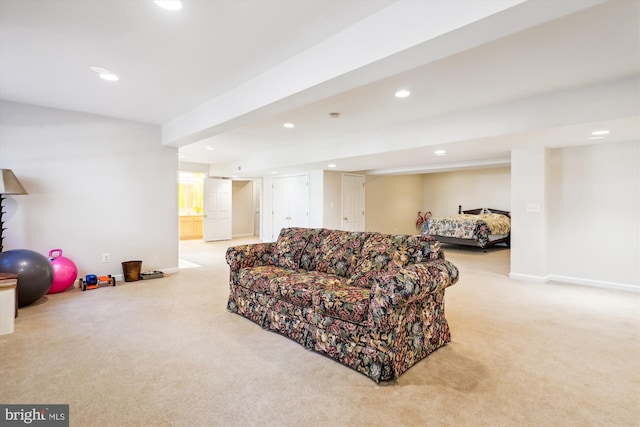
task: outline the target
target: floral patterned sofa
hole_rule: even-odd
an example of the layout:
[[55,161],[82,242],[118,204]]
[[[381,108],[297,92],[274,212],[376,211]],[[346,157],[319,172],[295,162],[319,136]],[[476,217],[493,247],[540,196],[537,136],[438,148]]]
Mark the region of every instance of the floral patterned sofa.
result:
[[307,348],[327,356],[366,375],[377,382],[394,379],[432,352],[450,341],[450,330],[444,314],[444,291],[458,280],[458,269],[445,259],[437,241],[430,236],[391,235],[372,232],[351,232],[316,228],[284,228],[275,242],[244,245],[227,248],[226,260],[230,267],[230,293],[228,309],[249,319],[266,329],[283,334]]

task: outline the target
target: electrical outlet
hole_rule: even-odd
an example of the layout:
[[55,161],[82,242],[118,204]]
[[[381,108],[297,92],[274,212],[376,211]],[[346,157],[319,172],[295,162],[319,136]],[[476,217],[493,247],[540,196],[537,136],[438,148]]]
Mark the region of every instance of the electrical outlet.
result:
[[103,263],[107,263],[110,262],[110,254],[108,253],[103,253],[102,257],[102,261]]

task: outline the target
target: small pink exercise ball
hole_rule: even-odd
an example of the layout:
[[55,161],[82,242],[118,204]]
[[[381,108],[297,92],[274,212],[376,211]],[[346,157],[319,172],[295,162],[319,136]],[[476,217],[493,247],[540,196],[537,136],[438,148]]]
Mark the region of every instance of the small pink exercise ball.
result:
[[49,259],[51,262],[54,272],[54,276],[52,284],[48,292],[48,294],[58,293],[66,290],[75,282],[78,272],[77,268],[74,262],[70,259],[62,256],[62,249],[52,249],[49,253]]

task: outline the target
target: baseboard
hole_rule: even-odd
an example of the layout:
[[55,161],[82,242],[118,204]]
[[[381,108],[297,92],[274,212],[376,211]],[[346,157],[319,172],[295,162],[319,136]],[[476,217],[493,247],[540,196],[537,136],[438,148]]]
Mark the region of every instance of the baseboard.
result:
[[[166,274],[177,273],[181,270],[180,269],[176,267],[171,267],[173,268],[166,268],[158,270],[161,271]],[[116,279],[116,284],[124,283],[124,274],[117,274],[113,275],[110,275]],[[73,287],[78,288],[80,288],[79,281],[79,279],[84,279],[84,276],[81,277],[74,281],[73,286]]]
[[538,283],[546,283],[550,281],[594,287],[608,289],[620,290],[630,292],[640,293],[640,286],[628,284],[595,280],[558,275],[537,276],[510,272],[509,274],[509,278],[517,280],[521,280]]
[[529,281],[532,282],[541,283],[545,283],[549,281],[549,276],[537,276],[510,272],[509,274],[509,278],[517,280]]
[[640,293],[640,286],[635,285],[612,282],[603,281],[588,279],[557,275],[550,275],[549,280],[560,282],[593,287],[610,289],[619,290],[630,292]]

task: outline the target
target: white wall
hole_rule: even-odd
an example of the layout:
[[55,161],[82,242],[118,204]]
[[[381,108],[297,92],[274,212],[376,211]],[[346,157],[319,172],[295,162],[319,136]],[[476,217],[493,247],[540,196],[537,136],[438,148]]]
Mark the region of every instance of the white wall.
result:
[[324,186],[323,227],[330,229],[340,229],[342,225],[341,215],[342,209],[342,172],[324,171]]
[[549,268],[553,279],[584,284],[625,285],[640,288],[640,141],[606,144],[549,150],[549,175],[550,189],[548,197],[549,205]]
[[273,193],[272,189],[273,183],[273,178],[270,176],[264,176],[262,180],[262,213],[261,211],[262,219],[259,236],[261,241],[268,242],[272,241],[273,225],[273,206],[272,199]]
[[510,277],[538,281],[546,281],[549,275],[548,262],[548,249],[547,230],[550,213],[548,209],[547,196],[549,186],[548,177],[548,149],[541,147],[526,147],[512,150],[511,161],[511,227]]
[[179,162],[179,171],[192,172],[200,172],[206,174],[204,175],[208,175],[209,171],[209,165],[205,164],[196,163],[188,162]]
[[262,212],[263,208],[262,191],[262,179],[253,179],[252,183],[253,189],[253,204],[254,226],[254,235],[260,236],[262,225]]
[[[30,194],[21,196],[9,196],[7,202],[5,250],[21,248],[34,250],[45,255],[53,248],[62,248],[64,256],[72,259],[78,267],[80,276],[92,273],[122,275],[121,261],[143,260],[143,270],[160,269],[168,272],[178,270],[177,168],[177,149],[160,145],[160,127],[97,116],[2,101],[0,105],[0,167],[13,170]],[[111,263],[102,263],[102,253],[110,253]]]
[[485,207],[510,211],[511,204],[510,167],[495,168],[424,174],[424,204],[420,210],[424,211],[431,211],[434,216],[448,216],[457,214],[459,204],[464,209],[472,209]]
[[324,191],[324,171],[320,170],[309,171],[309,227],[318,228],[323,226],[324,198],[323,199]]

